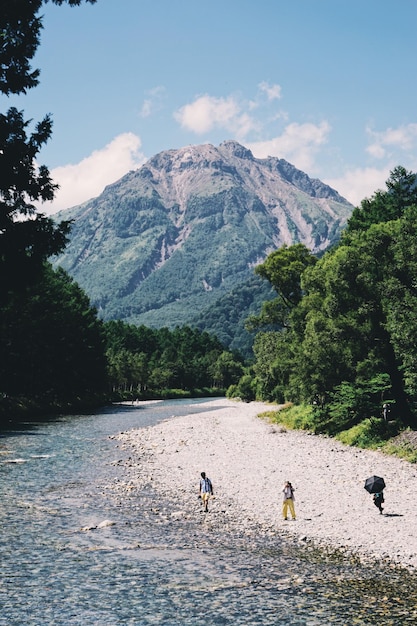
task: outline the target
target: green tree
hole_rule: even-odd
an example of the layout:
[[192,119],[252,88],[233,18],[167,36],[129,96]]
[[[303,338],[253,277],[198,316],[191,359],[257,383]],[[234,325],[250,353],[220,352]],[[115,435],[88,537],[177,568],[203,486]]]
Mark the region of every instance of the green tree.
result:
[[302,297],[301,278],[302,274],[307,267],[313,265],[317,260],[304,244],[295,244],[289,247],[284,244],[281,248],[270,254],[264,262],[255,268],[255,273],[268,280],[278,294],[278,298],[264,303],[260,315],[250,317],[247,324],[249,331],[261,326],[274,325],[285,327],[288,323],[289,312],[300,302]]
[[[106,375],[101,325],[86,296],[63,271],[54,272],[46,259],[62,250],[66,243],[70,224],[64,221],[59,224],[37,211],[35,202],[51,200],[57,187],[51,180],[47,166],[36,164],[37,155],[51,135],[52,123],[50,114],[36,124],[24,118],[23,112],[12,107],[0,115],[0,387],[6,399],[17,396],[35,399],[38,404],[71,403],[80,398],[102,393]],[[0,92],[5,96],[23,94],[38,84],[40,71],[30,66],[40,42],[43,19],[39,11],[48,0],[13,0],[2,3],[0,14]],[[52,0],[56,5],[68,4],[76,7],[83,0]]]
[[366,198],[362,201],[360,206],[354,209],[343,234],[344,239],[354,232],[367,230],[373,224],[395,220],[402,217],[407,208],[417,204],[417,174],[407,171],[403,166],[398,166],[390,172],[390,177],[386,182],[387,190],[384,191],[380,190],[376,191],[371,198]]
[[270,254],[267,258],[264,263],[257,266],[255,272],[268,280],[273,286],[286,307],[291,308],[298,304],[302,297],[301,278],[302,274],[307,267],[315,263],[316,259],[304,244],[295,244],[289,247],[284,244],[281,248]]
[[242,376],[237,386],[233,386],[229,389],[233,389],[233,397],[238,397],[245,402],[249,402],[255,400],[256,398],[255,382],[253,376],[249,373]]
[[[324,256],[313,269],[304,275],[303,285],[307,295],[297,312],[301,320],[292,339],[295,353],[293,380],[297,382],[298,399],[308,401],[316,394],[333,395],[333,403],[340,396],[334,395],[334,390],[344,384],[353,384],[364,391],[359,397],[375,399],[371,414],[379,417],[381,397],[369,391],[374,385],[373,380],[379,375],[387,375],[390,381],[390,392],[396,404],[398,414],[404,422],[413,426],[417,425],[412,408],[412,398],[408,392],[404,374],[407,360],[405,356],[412,347],[412,342],[408,341],[406,350],[401,351],[396,321],[397,314],[404,309],[404,299],[406,295],[410,306],[411,291],[406,291],[406,284],[411,278],[399,263],[399,233],[401,229],[401,220],[373,225],[368,230],[351,237],[348,245],[341,245],[335,250]],[[365,417],[362,410],[356,410],[361,406],[370,410],[370,404],[356,404],[355,415],[356,421]],[[409,324],[414,318],[408,317]]]
[[253,366],[253,370],[256,376],[256,382],[257,394],[261,399],[281,401],[287,394],[288,384],[288,371],[287,367],[282,365],[285,363],[288,350],[288,342],[285,341],[287,333],[283,331],[264,331],[257,334],[255,339],[253,348],[255,357],[255,362]]
[[[19,283],[28,284],[41,269],[45,260],[65,247],[69,226],[68,221],[57,224],[50,218],[38,213],[33,202],[51,200],[57,187],[52,181],[47,166],[36,166],[36,155],[51,136],[52,122],[49,115],[35,125],[34,131],[28,134],[29,121],[24,119],[23,112],[12,107],[5,113],[0,114],[0,293],[4,300],[6,291],[12,288],[16,289]],[[42,19],[38,12],[47,0],[15,0],[7,2],[3,1],[0,13],[0,92],[5,95],[25,93],[39,83],[39,69],[32,69],[30,64],[40,43],[40,33],[43,26]],[[81,5],[81,0],[51,0],[56,4],[60,5],[66,2],[71,6]],[[93,4],[97,0],[85,0]]]
[[321,405],[316,415],[320,425],[333,431],[353,424],[367,417],[380,417],[382,403],[386,398],[395,402],[395,414],[406,424],[416,428],[417,376],[416,372],[417,352],[415,337],[417,330],[417,292],[415,286],[417,271],[417,219],[416,176],[396,167],[387,183],[387,192],[377,192],[371,203],[365,203],[359,228],[357,221],[336,247],[326,253],[320,260],[305,267],[300,276],[296,305],[289,309],[286,324],[272,346],[268,346],[267,335],[257,336],[254,347],[256,361],[253,367],[258,381],[257,389],[266,399],[279,392],[287,399],[298,402],[311,402],[318,397]]
[[416,205],[407,209],[402,219],[398,221],[391,243],[392,256],[391,271],[385,282],[382,294],[384,310],[386,318],[385,326],[390,338],[395,354],[400,366],[406,393],[414,404],[417,399],[417,345],[415,339],[417,331],[417,295],[416,288],[417,266],[417,202]]
[[69,222],[64,221],[57,225],[49,218],[42,215],[35,215],[36,211],[33,200],[52,200],[56,187],[51,180],[47,169],[44,165],[36,169],[35,158],[40,149],[51,135],[51,121],[48,116],[36,126],[35,132],[28,137],[26,133],[28,122],[24,121],[22,113],[11,107],[6,115],[0,114],[0,291],[4,297],[8,290],[30,282],[43,267],[43,263],[52,255],[57,253],[66,245]]
[[225,353],[218,365],[217,374],[223,361],[222,376],[228,381],[234,378],[233,373],[239,366],[231,352],[225,351],[221,343],[214,337],[205,332],[185,326],[170,330],[166,328],[150,329],[143,326],[138,327],[119,321],[111,321],[104,324],[110,383],[113,390],[139,392],[149,389],[155,391],[171,388],[190,390],[212,386],[214,367],[224,351]]
[[292,314],[303,298],[302,276],[306,269],[315,265],[317,259],[304,244],[295,244],[291,246],[285,245],[268,256],[264,263],[256,267],[255,273],[268,280],[277,293],[277,298],[264,302],[259,316],[250,316],[246,323],[247,330],[263,329],[255,338],[253,349],[255,356],[254,370],[256,377],[254,385],[257,394],[260,398],[280,401],[291,396],[289,385],[290,381],[289,368],[294,359],[290,340],[291,334]]
[[106,383],[106,365],[102,327],[87,297],[74,281],[61,269],[54,271],[48,263],[44,270],[30,286],[11,294],[7,302],[0,309],[0,391],[8,397],[26,397],[43,402],[61,404],[103,393]]
[[231,352],[224,350],[217,358],[216,360],[209,369],[213,379],[214,385],[221,388],[226,388],[233,384],[237,383],[242,375],[244,369],[242,363],[236,360]]
[[[38,86],[40,73],[39,69],[31,69],[30,62],[33,58],[40,43],[40,34],[43,27],[42,16],[38,15],[43,4],[47,4],[48,0],[4,0],[1,7],[0,20],[1,43],[0,50],[0,89],[3,93],[10,94],[26,93],[28,89]],[[83,0],[51,0],[56,5],[68,4],[70,6],[79,6]],[[84,0],[94,5],[97,0]]]

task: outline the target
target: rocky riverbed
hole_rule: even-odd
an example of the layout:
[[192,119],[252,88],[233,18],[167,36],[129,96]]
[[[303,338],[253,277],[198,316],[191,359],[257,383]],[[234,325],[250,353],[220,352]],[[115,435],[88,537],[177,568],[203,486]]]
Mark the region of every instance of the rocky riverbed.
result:
[[[169,419],[155,426],[122,433],[117,436],[125,458],[117,463],[123,467],[123,478],[117,484],[118,495],[124,497],[133,497],[149,488],[161,495],[167,507],[153,513],[166,519],[186,521],[193,528],[198,524],[199,541],[208,545],[216,530],[234,537],[271,537],[278,535],[287,539],[289,545],[308,546],[312,551],[316,546],[368,562],[378,561],[401,565],[413,570],[417,565],[417,503],[414,494],[417,489],[417,468],[408,462],[373,451],[366,451],[345,446],[332,439],[299,431],[288,431],[257,416],[263,412],[272,409],[270,405],[254,402],[248,404],[215,398],[204,403],[205,412]],[[386,483],[384,512],[381,516],[364,487],[365,478],[375,474],[384,477]],[[282,485],[288,478],[295,488],[297,521],[284,521],[281,514]],[[203,469],[214,482],[215,498],[210,502],[208,514],[203,512],[198,495],[199,476]]]

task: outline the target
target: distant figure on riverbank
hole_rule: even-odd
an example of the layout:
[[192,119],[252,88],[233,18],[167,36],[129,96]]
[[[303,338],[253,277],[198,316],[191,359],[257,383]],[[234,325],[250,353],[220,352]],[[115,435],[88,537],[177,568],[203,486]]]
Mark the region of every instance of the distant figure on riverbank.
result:
[[205,472],[201,472],[201,476],[199,490],[199,496],[201,499],[204,506],[204,511],[208,513],[208,503],[210,496],[214,496],[213,488],[211,480],[207,477]]
[[383,511],[382,503],[384,503],[384,498],[382,490],[381,492],[375,493],[373,495],[373,501],[376,507],[379,509],[381,515]]
[[282,490],[283,494],[283,502],[282,511],[283,519],[287,520],[288,509],[289,509],[293,520],[297,519],[296,518],[294,502],[295,500],[294,491],[295,491],[292,485],[289,481],[286,481]]

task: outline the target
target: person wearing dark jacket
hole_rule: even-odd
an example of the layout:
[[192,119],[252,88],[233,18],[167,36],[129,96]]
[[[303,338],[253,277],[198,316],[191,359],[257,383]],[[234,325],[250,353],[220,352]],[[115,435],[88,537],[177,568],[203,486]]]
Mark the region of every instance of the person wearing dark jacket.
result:
[[383,511],[382,503],[383,505],[384,501],[384,498],[382,490],[381,492],[375,493],[373,495],[373,501],[376,507],[379,509],[381,515]]

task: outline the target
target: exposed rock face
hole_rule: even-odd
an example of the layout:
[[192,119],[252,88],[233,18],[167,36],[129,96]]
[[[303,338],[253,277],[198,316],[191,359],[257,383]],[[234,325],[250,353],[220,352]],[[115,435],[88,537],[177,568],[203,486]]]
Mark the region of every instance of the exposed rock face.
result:
[[156,326],[172,326],[184,324],[222,295],[251,276],[255,265],[263,260],[270,252],[286,243],[302,242],[314,252],[323,251],[336,240],[354,208],[335,191],[318,180],[313,180],[284,160],[275,158],[256,159],[248,149],[233,141],[226,141],[219,146],[203,145],[165,151],[153,157],[144,165],[106,188],[101,196],[80,206],[60,213],[58,219],[74,219],[70,244],[58,261],[82,286],[105,319],[119,319]]

